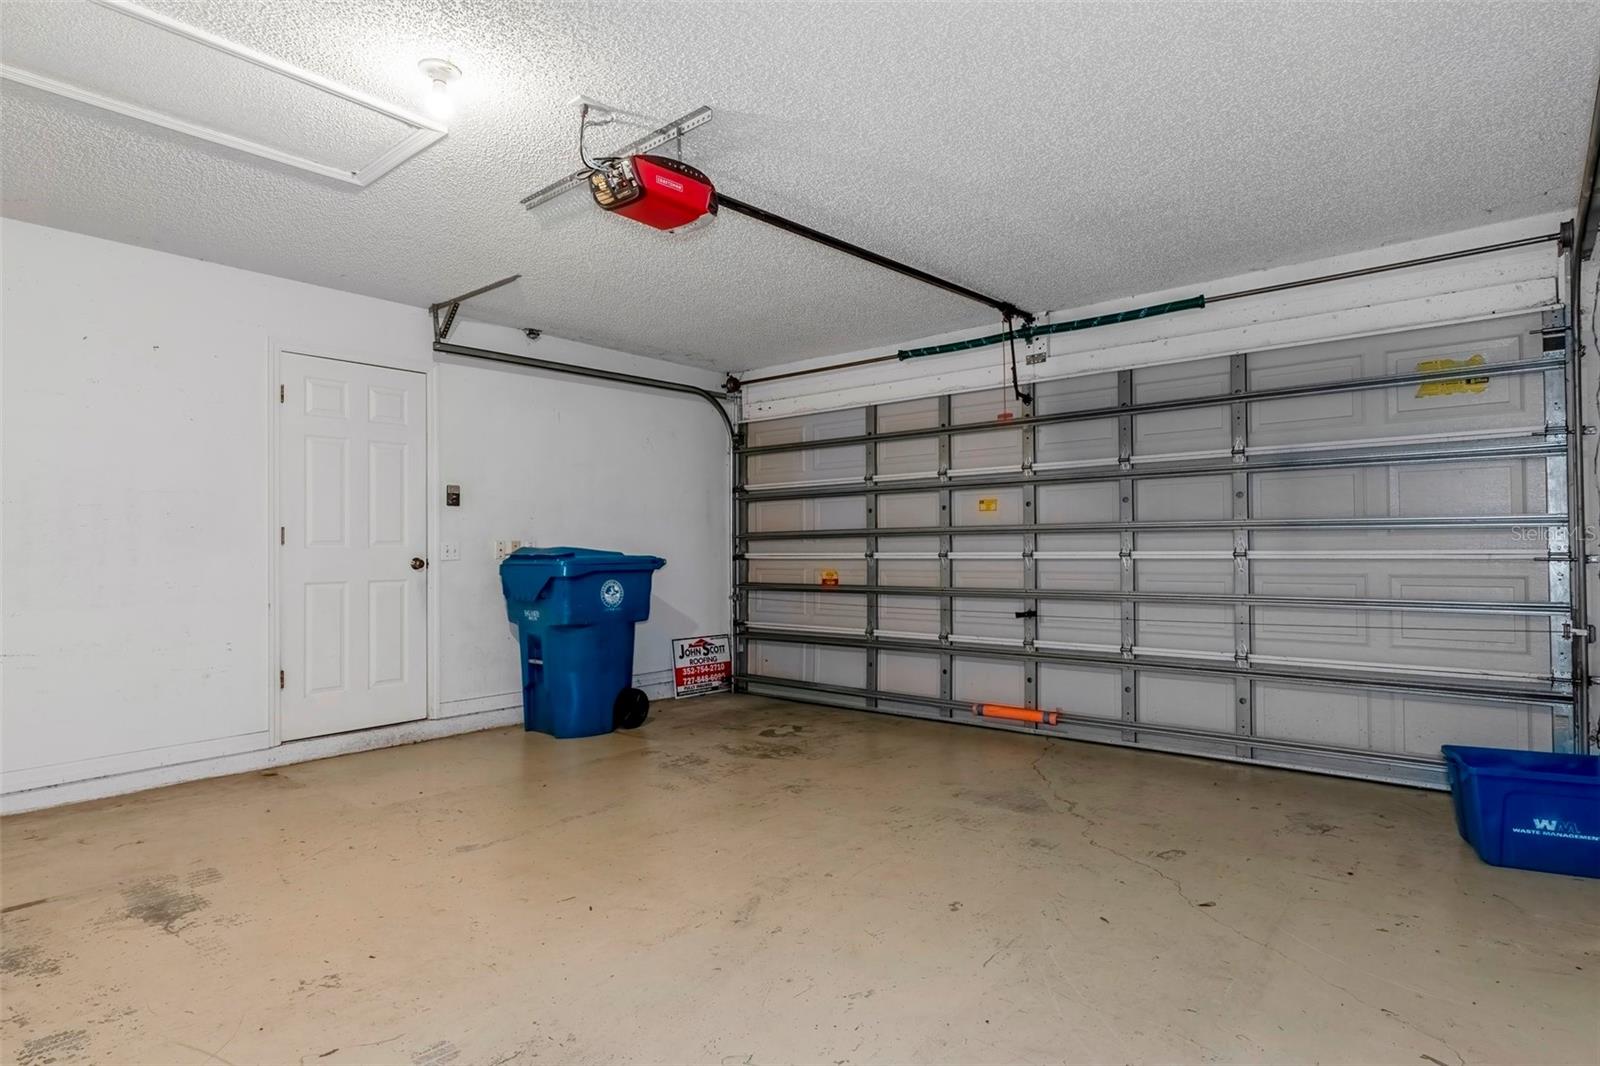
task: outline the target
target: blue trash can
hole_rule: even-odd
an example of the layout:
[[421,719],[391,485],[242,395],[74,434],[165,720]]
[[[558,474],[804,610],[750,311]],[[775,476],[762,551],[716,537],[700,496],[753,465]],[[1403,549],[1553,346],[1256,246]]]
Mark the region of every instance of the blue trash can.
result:
[[663,558],[577,547],[521,548],[501,562],[500,575],[509,620],[518,627],[522,668],[525,729],[563,738],[594,736],[641,725],[649,709],[646,695],[631,686],[635,623],[648,619],[653,572],[666,564]]
[[1496,865],[1600,879],[1600,756],[1447,745],[1443,747],[1459,833],[1485,862]]

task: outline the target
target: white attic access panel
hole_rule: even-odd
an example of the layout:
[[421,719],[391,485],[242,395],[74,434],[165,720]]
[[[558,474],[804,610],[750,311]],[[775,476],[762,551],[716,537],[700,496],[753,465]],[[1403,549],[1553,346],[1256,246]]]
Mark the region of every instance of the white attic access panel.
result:
[[349,184],[364,187],[446,135],[445,128],[434,121],[174,18],[121,0],[61,0],[55,3],[11,4],[6,12],[4,37],[0,39],[0,77],[24,85]]
[[1442,787],[1441,743],[1568,751],[1583,740],[1573,714],[1568,543],[1565,332],[1558,317],[1539,313],[1039,382],[1031,419],[1019,424],[1009,390],[985,390],[746,424],[738,671],[749,691],[983,724],[969,705],[993,703],[1066,711],[1061,724],[1027,727],[1068,736]]

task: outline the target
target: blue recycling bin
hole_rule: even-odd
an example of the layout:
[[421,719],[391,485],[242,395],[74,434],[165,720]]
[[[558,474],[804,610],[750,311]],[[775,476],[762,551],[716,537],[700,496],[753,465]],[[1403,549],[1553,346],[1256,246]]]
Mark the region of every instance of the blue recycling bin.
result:
[[1600,879],[1600,756],[1572,753],[1549,753],[1481,747],[1445,745],[1443,749],[1459,833],[1485,862],[1494,865]]
[[577,547],[521,548],[501,562],[500,575],[509,620],[517,626],[522,667],[525,729],[563,738],[594,736],[641,725],[649,708],[646,695],[631,686],[635,623],[648,619],[653,572],[666,564],[664,558]]

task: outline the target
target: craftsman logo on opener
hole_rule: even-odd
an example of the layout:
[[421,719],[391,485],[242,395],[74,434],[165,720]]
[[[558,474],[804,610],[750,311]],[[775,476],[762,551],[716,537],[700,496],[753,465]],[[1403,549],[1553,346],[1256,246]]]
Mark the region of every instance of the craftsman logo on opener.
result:
[[603,605],[608,608],[616,608],[622,603],[624,596],[624,590],[622,584],[617,579],[607,579],[600,588],[600,598]]
[[724,634],[674,639],[672,644],[675,696],[680,698],[726,689],[731,679],[730,639]]
[[[1416,393],[1417,398],[1436,397],[1463,394],[1482,394],[1487,388],[1489,379],[1485,377],[1462,377],[1422,383]],[[1420,361],[1415,370],[1424,373],[1440,373],[1461,368],[1483,366],[1487,360],[1479,352],[1464,360],[1441,358]]]
[[982,497],[978,499],[977,508],[980,513],[998,512],[998,498],[994,497]]

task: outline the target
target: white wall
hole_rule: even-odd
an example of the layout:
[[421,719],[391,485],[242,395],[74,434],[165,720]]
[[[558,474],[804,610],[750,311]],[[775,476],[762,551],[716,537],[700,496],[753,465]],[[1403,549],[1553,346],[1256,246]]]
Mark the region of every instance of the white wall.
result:
[[[451,580],[440,605],[442,676],[451,682],[440,713],[461,713],[520,698],[520,672],[504,613],[491,541],[514,538],[540,546],[577,545],[663,556],[669,563],[655,574],[650,619],[636,630],[635,673],[648,691],[670,693],[670,638],[727,630],[729,599],[729,437],[715,411],[700,397],[627,388],[507,366],[489,366],[439,357],[439,481],[462,486],[463,506],[441,510],[440,539],[462,545],[462,561],[439,564]],[[491,330],[469,324],[451,337],[459,343],[554,358],[544,340],[514,348]]]
[[[458,540],[463,559],[432,568],[438,639],[435,717],[514,707],[521,698],[515,647],[504,614],[489,544],[496,536],[653,551],[670,559],[658,576],[650,625],[641,631],[636,669],[648,676],[667,667],[666,637],[727,627],[727,440],[716,414],[701,400],[486,365],[435,365],[426,311],[6,219],[0,223],[0,417],[0,784],[7,810],[246,767],[270,745],[269,558],[268,439],[275,391],[270,355],[275,345],[425,371],[433,375],[437,484],[462,483],[466,506],[444,510],[441,492],[430,491],[431,541]],[[516,331],[463,323],[453,340],[711,385],[710,374],[548,337],[531,344]],[[67,782],[92,782],[75,790],[25,794]],[[334,750],[311,742],[306,757]],[[285,744],[273,760],[297,757]],[[395,740],[425,735],[400,729]]]

